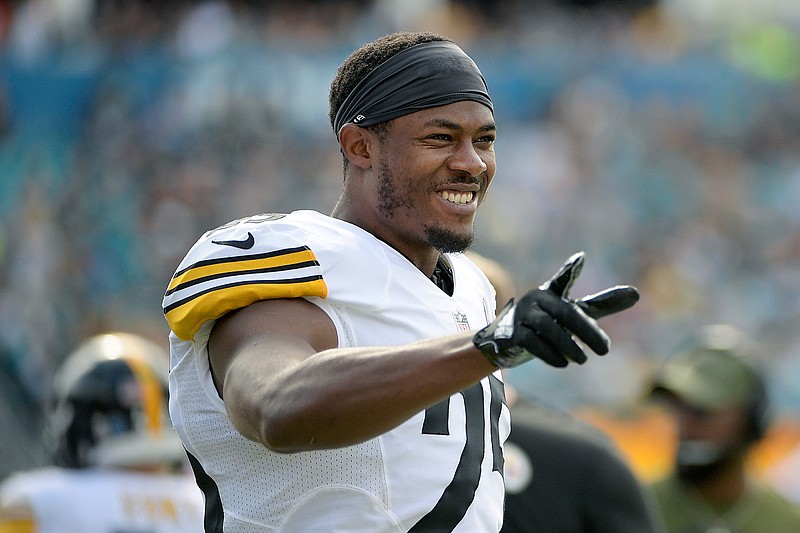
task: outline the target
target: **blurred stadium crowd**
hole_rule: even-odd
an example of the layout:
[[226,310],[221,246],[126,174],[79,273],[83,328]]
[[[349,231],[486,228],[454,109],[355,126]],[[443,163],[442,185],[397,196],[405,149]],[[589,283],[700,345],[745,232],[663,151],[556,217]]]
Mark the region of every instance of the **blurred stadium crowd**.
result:
[[[341,160],[327,118],[327,87],[345,54],[365,41],[397,29],[432,29],[454,38],[481,66],[494,98],[498,123],[498,172],[478,221],[477,251],[506,265],[522,288],[539,283],[574,251],[587,251],[587,266],[573,294],[583,294],[614,283],[635,283],[643,298],[634,310],[604,323],[615,341],[610,357],[582,368],[557,371],[530,364],[510,376],[517,387],[566,406],[626,402],[637,396],[643,376],[688,341],[695,325],[722,322],[734,324],[749,335],[782,412],[800,414],[800,386],[794,378],[800,365],[800,35],[800,8],[792,1],[663,0],[659,2],[375,0],[262,2],[244,1],[7,0],[0,3],[0,358],[6,420],[22,418],[32,429],[57,364],[86,336],[111,329],[132,331],[164,342],[167,329],[160,307],[163,291],[181,256],[203,231],[247,214],[310,208],[328,213],[339,192]],[[5,468],[37,462],[37,450],[27,446]]]

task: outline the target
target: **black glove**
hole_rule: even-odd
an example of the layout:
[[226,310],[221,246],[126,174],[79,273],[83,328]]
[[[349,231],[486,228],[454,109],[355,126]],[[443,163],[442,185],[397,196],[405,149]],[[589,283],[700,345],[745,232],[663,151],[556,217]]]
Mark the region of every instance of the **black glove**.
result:
[[536,357],[555,367],[566,367],[570,360],[582,364],[588,359],[573,337],[577,337],[597,354],[604,355],[609,351],[610,343],[608,336],[597,324],[596,319],[628,309],[639,300],[638,290],[631,286],[616,286],[578,300],[569,299],[569,291],[583,268],[585,253],[579,252],[570,257],[552,278],[538,288],[529,291],[516,302],[512,298],[498,314],[494,321],[476,333],[473,338],[474,345],[497,367],[508,368],[516,366]]

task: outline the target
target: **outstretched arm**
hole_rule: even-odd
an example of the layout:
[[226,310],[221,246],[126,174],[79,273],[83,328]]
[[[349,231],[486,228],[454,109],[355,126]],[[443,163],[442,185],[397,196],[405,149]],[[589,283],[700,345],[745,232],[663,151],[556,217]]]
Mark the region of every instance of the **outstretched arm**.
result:
[[316,306],[302,299],[262,301],[225,316],[214,326],[209,345],[212,370],[232,422],[243,435],[279,452],[287,452],[338,447],[359,443],[388,431],[420,411],[467,387],[496,370],[471,343],[471,334],[466,333],[394,347],[336,349],[336,330],[327,315]]
[[390,347],[338,348],[335,326],[320,308],[302,299],[263,300],[222,317],[215,323],[208,346],[213,377],[235,427],[246,437],[280,453],[340,447],[359,443],[388,431],[424,409],[464,389],[501,367],[514,366],[537,356],[553,366],[564,366],[570,361],[585,362],[586,356],[571,336],[576,336],[599,354],[608,352],[608,338],[594,319],[631,307],[639,296],[632,287],[618,287],[576,302],[567,295],[582,266],[583,255],[575,255],[544,285],[529,292],[516,303],[511,302],[492,324],[475,334],[467,332]]

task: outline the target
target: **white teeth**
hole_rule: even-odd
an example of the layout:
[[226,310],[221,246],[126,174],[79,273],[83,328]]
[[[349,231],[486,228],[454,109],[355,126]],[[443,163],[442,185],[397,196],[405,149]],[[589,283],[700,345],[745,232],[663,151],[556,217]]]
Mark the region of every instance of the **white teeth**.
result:
[[467,192],[445,191],[440,191],[438,194],[444,199],[451,202],[462,205],[470,203],[474,197],[474,192]]

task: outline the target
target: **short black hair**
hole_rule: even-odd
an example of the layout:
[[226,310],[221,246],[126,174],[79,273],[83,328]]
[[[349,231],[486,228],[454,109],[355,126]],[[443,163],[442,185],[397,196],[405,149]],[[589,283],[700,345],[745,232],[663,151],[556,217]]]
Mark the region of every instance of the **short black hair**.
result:
[[396,54],[406,49],[421,43],[438,41],[453,42],[452,40],[438,34],[430,32],[419,32],[403,31],[383,36],[367,44],[352,52],[340,66],[331,84],[329,95],[329,117],[332,129],[337,112],[346,98],[360,81],[379,65]]

